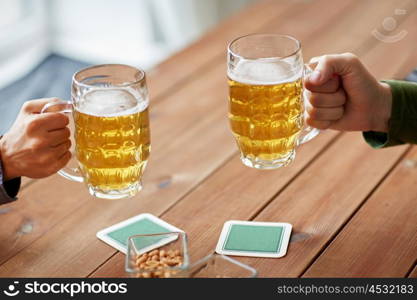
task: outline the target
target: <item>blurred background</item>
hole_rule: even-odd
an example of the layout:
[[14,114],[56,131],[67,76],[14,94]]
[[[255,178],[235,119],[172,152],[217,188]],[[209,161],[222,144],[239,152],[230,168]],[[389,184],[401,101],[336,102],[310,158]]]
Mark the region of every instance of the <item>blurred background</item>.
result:
[[242,9],[255,0],[71,0],[0,0],[0,135],[7,131],[15,118],[23,102],[30,99],[56,96],[69,100],[70,92],[71,76],[76,71],[88,65],[107,63],[122,63],[140,67],[148,70],[169,56],[193,42],[224,18]]

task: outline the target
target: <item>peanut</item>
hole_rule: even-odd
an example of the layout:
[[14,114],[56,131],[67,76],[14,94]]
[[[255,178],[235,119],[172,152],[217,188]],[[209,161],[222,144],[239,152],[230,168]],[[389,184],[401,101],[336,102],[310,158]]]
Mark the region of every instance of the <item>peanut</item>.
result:
[[171,249],[169,251],[156,249],[148,253],[144,253],[136,258],[136,266],[140,268],[149,271],[138,274],[137,277],[142,278],[163,278],[172,277],[177,272],[174,270],[166,270],[169,268],[180,266],[183,262],[183,258],[179,249],[175,250]]
[[147,258],[143,256],[141,256],[136,260],[136,264],[139,265],[145,262]]

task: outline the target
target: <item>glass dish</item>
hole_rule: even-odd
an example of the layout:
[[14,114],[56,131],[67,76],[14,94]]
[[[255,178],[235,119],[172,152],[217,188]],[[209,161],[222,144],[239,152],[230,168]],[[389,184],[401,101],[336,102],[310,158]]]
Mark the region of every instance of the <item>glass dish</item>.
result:
[[163,278],[176,277],[181,272],[189,268],[188,246],[186,234],[183,232],[169,232],[167,233],[150,234],[140,235],[135,235],[128,238],[128,246],[125,264],[125,269],[129,276],[139,278]]

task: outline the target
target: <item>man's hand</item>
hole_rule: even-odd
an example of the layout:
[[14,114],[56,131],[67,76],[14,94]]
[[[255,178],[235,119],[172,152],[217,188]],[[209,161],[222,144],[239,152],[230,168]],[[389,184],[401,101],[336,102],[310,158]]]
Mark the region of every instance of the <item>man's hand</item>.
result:
[[16,120],[11,128],[0,140],[0,156],[3,167],[4,182],[5,181],[21,176],[25,176],[33,178],[42,178],[53,174],[66,165],[72,155],[69,151],[71,144],[69,139],[70,135],[70,130],[66,127],[70,121],[67,116],[61,113],[52,112],[40,114],[41,110],[46,103],[59,100],[55,98],[49,98],[29,101],[24,104]]
[[309,104],[307,104],[307,111],[308,115],[306,120],[309,125],[321,129],[332,129],[344,131],[371,131],[388,132],[388,122],[391,114],[392,98],[390,87],[387,84],[378,82],[368,71],[365,67],[355,55],[348,53],[344,54],[328,55],[314,58],[309,62],[316,64],[315,70],[305,81],[306,92],[309,99]]

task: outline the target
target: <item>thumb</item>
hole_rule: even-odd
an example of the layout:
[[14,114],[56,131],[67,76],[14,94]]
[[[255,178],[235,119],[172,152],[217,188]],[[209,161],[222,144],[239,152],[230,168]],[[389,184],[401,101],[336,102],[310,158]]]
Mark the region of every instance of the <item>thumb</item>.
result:
[[310,64],[317,64],[314,70],[307,80],[313,85],[321,85],[332,79],[334,75],[338,75],[342,77],[350,72],[354,66],[354,62],[358,60],[356,56],[350,53],[344,53],[346,54],[326,55],[312,58],[310,61]]
[[40,113],[44,106],[49,103],[52,102],[58,102],[59,100],[60,99],[53,97],[55,98],[44,98],[40,99],[32,100],[25,102],[22,108],[22,110],[29,114],[36,113]]

